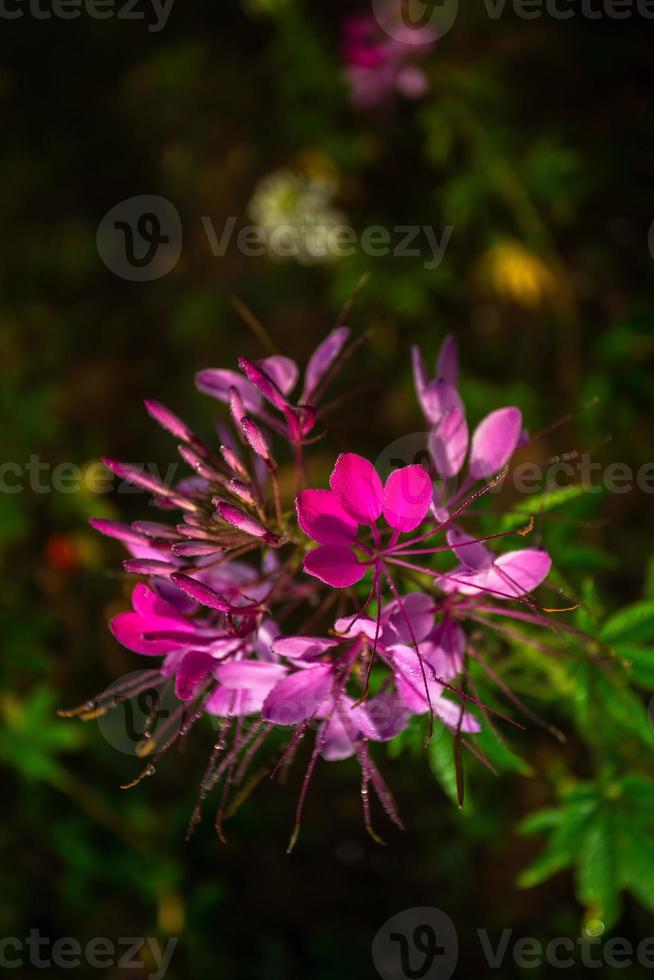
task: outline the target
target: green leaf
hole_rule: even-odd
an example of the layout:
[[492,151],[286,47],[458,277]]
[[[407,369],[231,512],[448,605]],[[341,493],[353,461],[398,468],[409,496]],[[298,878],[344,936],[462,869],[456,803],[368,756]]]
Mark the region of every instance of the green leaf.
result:
[[654,638],[654,600],[645,600],[626,607],[609,618],[603,626],[600,637],[604,642],[611,643],[617,640],[636,642],[647,641]]
[[505,740],[501,741],[488,725],[483,723],[481,731],[475,737],[475,744],[486,758],[498,772],[516,772],[526,776],[533,775],[533,770],[529,764],[512,750]]
[[577,884],[579,896],[587,908],[589,917],[601,919],[607,927],[613,924],[618,917],[620,905],[618,871],[619,864],[616,852],[616,820],[610,803],[605,802],[596,810],[587,826],[577,858]]
[[628,663],[631,674],[636,682],[650,690],[654,690],[654,647],[634,645],[627,643],[616,643],[613,648],[616,654]]
[[429,747],[429,757],[430,767],[444,790],[451,800],[458,806],[456,769],[454,753],[454,736],[443,724],[435,728]]
[[527,521],[530,515],[537,515],[546,513],[583,495],[585,491],[581,486],[575,485],[556,490],[551,490],[529,497],[518,504],[508,513],[503,518],[501,524],[501,530],[513,530],[519,527]]

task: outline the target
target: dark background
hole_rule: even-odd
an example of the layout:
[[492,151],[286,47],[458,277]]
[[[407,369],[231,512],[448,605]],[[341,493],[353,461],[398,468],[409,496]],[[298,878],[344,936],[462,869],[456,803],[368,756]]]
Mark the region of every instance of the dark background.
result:
[[[201,367],[233,366],[238,355],[262,356],[264,349],[232,307],[234,294],[255,311],[280,349],[303,362],[331,326],[362,273],[370,273],[348,325],[369,337],[340,381],[341,391],[372,386],[333,414],[330,439],[314,450],[317,469],[344,446],[374,458],[391,440],[422,428],[410,381],[409,345],[420,342],[431,360],[445,332],[454,331],[461,344],[466,398],[473,418],[501,404],[520,404],[533,431],[572,411],[580,414],[546,438],[542,456],[589,448],[601,459],[639,466],[650,458],[652,441],[653,263],[647,232],[654,216],[650,20],[521,20],[509,12],[491,21],[481,5],[463,11],[426,61],[432,89],[425,99],[366,113],[351,108],[342,74],[340,28],[353,3],[240,4],[177,1],[162,32],[149,34],[143,21],[22,19],[0,24],[0,87],[4,150],[0,167],[0,350],[4,461],[89,464],[104,453],[136,461],[170,462],[173,447],[142,411],[142,396],[160,398],[208,435],[215,405],[193,389],[193,373]],[[574,740],[564,749],[537,728],[521,733],[516,746],[536,770],[532,778],[473,769],[471,800],[461,815],[446,798],[420,754],[383,761],[408,829],[387,832],[388,848],[375,846],[362,827],[356,765],[322,765],[310,793],[301,840],[291,858],[284,855],[301,771],[286,789],[267,782],[229,825],[229,846],[220,845],[207,819],[187,845],[184,832],[212,738],[209,728],[173,750],[155,778],[128,794],[117,787],[134,775],[138,763],[106,742],[97,726],[57,720],[54,709],[75,704],[140,663],[107,632],[106,619],[124,607],[131,583],[120,573],[121,549],[86,529],[89,516],[150,517],[145,498],[28,492],[0,495],[0,561],[3,573],[0,714],[3,799],[0,933],[21,938],[37,927],[47,937],[181,936],[168,976],[281,980],[374,977],[370,943],[386,918],[421,904],[445,909],[457,925],[461,950],[458,977],[487,975],[475,930],[513,928],[515,936],[579,936],[582,918],[570,873],[531,890],[518,889],[515,878],[539,850],[539,841],[516,832],[521,817],[549,801],[560,768],[586,773],[584,746]],[[243,256],[233,245],[222,259],[212,256],[199,217],[245,221],[256,182],[281,167],[336,175],[336,204],[359,231],[371,224],[452,224],[455,229],[442,266],[430,273],[421,259],[352,257],[316,267]],[[580,502],[575,514],[607,523],[567,535],[552,525],[561,569],[577,589],[592,574],[608,610],[633,600],[648,588],[652,498],[637,491]],[[129,283],[104,267],[96,247],[96,226],[115,203],[138,194],[160,194],[174,203],[182,218],[185,245],[174,271],[151,283]],[[629,897],[614,933],[638,940],[654,933],[653,916]],[[80,969],[74,975],[142,976],[144,971]],[[496,977],[523,975],[508,961]],[[42,975],[27,964],[19,975]]]

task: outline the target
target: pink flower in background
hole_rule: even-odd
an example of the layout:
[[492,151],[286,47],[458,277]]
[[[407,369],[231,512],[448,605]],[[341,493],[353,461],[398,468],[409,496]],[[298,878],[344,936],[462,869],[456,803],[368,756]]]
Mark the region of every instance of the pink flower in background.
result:
[[[393,19],[392,31],[387,33],[372,14],[361,13],[352,15],[345,20],[343,31],[343,57],[346,65],[345,72],[353,105],[360,109],[370,109],[389,104],[398,93],[412,99],[422,97],[429,90],[429,82],[420,62],[429,54],[436,40],[436,35],[430,27],[410,28]],[[394,5],[389,3],[389,17],[393,17]]]

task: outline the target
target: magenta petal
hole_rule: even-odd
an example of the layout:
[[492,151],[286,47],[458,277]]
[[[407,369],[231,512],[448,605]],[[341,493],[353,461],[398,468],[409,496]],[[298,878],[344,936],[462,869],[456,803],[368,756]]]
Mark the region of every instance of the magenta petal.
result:
[[472,479],[492,477],[501,471],[512,455],[516,448],[521,435],[522,417],[520,410],[514,407],[509,407],[493,411],[481,421],[473,435],[471,448],[469,470]]
[[147,539],[130,525],[111,520],[93,518],[88,520],[90,526],[102,534],[124,542],[137,544],[148,545]]
[[433,669],[435,676],[450,682],[460,673],[463,667],[466,640],[465,634],[459,625],[446,617],[442,624],[434,631],[428,644],[421,645],[421,651],[425,659]]
[[444,339],[436,363],[436,375],[455,387],[458,385],[459,375],[458,350],[456,339],[452,334],[448,334]]
[[329,585],[339,588],[346,588],[358,582],[365,575],[367,568],[358,559],[352,549],[344,546],[335,546],[321,545],[308,553],[304,560],[304,571]]
[[351,714],[353,719],[364,736],[375,741],[389,741],[405,729],[410,720],[411,715],[396,692],[386,692],[371,699],[363,705],[353,708]]
[[377,623],[375,619],[364,616],[349,615],[349,616],[337,619],[334,625],[335,632],[348,639],[355,639],[361,636],[365,636],[369,639],[374,640],[377,633]]
[[230,402],[230,391],[232,387],[236,389],[246,409],[255,414],[261,409],[262,399],[252,384],[239,373],[226,369],[205,369],[196,374],[196,386],[200,391],[213,397],[226,404]]
[[214,658],[206,652],[193,650],[186,654],[176,672],[175,691],[177,697],[183,701],[191,700],[202,682],[209,674],[215,663]]
[[432,431],[429,438],[429,448],[437,470],[442,478],[447,479],[457,475],[463,466],[468,447],[469,436],[467,423],[463,412],[458,409],[453,409],[445,414],[437,425]]
[[391,637],[390,642],[406,644],[419,643],[429,635],[434,624],[435,612],[435,605],[434,598],[424,593],[410,593],[386,606],[383,618]]
[[426,470],[421,465],[410,465],[393,471],[387,479],[383,493],[383,511],[385,519],[390,526],[402,532],[412,531],[423,521],[432,501],[433,489],[431,480]]
[[542,583],[549,573],[552,563],[550,556],[542,549],[535,548],[509,552],[499,557],[487,577],[486,588],[496,590],[511,597],[518,597],[530,592]]
[[366,459],[358,454],[347,453],[339,455],[330,478],[330,487],[338,496],[342,504],[357,522],[363,524],[372,524],[381,516],[383,503],[383,488],[381,480],[373,465]]
[[311,397],[322,380],[342,350],[350,335],[348,327],[336,327],[316,349],[310,358],[305,373],[305,378],[302,399],[311,402]]
[[394,646],[390,650],[397,689],[403,704],[412,712],[420,714],[428,710],[427,688],[429,692],[429,698],[432,702],[439,696],[443,686],[435,682],[433,669],[422,655],[419,657],[415,649],[408,646]]
[[462,400],[456,389],[443,379],[436,379],[428,384],[420,400],[423,411],[428,421],[432,424],[437,424],[445,414],[456,409],[463,412],[464,408]]
[[266,698],[263,708],[263,716],[264,720],[281,725],[290,725],[297,724],[315,715],[324,703],[333,688],[333,671],[331,665],[320,665],[293,673],[279,682]]
[[358,525],[342,505],[338,496],[333,491],[320,489],[301,490],[296,499],[296,508],[299,525],[306,534],[321,544],[347,544],[355,541]]
[[133,590],[131,599],[134,611],[145,617],[150,616],[154,616],[173,619],[178,623],[185,622],[173,605],[169,602],[161,598],[159,594],[144,584],[140,583]]
[[247,377],[250,382],[257,388],[259,392],[279,410],[284,411],[288,404],[284,394],[279,387],[275,379],[266,370],[262,362],[253,362],[246,358],[239,358],[238,362],[241,369]]
[[158,630],[179,628],[179,621],[169,621],[153,617],[149,620],[133,612],[125,612],[112,618],[109,624],[110,629],[117,641],[126,648],[139,654],[161,656],[170,652],[180,646],[177,642],[165,640],[149,640],[144,637],[144,633]]
[[260,714],[265,698],[265,693],[251,690],[235,690],[222,686],[216,689],[206,700],[204,708],[207,713],[220,717],[238,717],[256,714]]
[[275,654],[292,659],[302,658],[307,659],[321,654],[333,647],[339,645],[339,641],[335,639],[305,636],[282,636],[276,638],[272,644],[272,650]]
[[481,726],[476,717],[464,709],[462,712],[460,703],[445,698],[441,696],[434,700],[432,705],[435,715],[441,719],[447,727],[454,731],[459,730],[465,733],[476,733],[481,730]]
[[423,357],[420,350],[416,345],[411,348],[412,367],[414,384],[418,400],[421,402],[423,394],[429,382],[429,378]]
[[[318,739],[322,747],[321,754],[326,761],[341,761],[350,757],[354,754],[354,747],[348,735],[338,712],[334,711],[330,719],[325,722],[318,735]],[[341,703],[346,711],[350,710],[349,699],[341,698]]]
[[185,442],[189,442],[193,441],[193,434],[186,424],[176,415],[165,406],[156,401],[146,399],[144,402],[147,413],[165,429],[177,438]]
[[455,526],[451,526],[447,529],[446,538],[448,543],[459,561],[468,568],[474,571],[484,571],[492,565],[494,555],[480,542],[476,542],[474,538]]
[[292,390],[297,382],[298,374],[298,368],[295,362],[289,358],[281,355],[273,355],[259,361],[259,365],[274,382],[284,395],[288,395]]
[[228,688],[235,690],[245,690],[262,691],[266,694],[285,676],[287,669],[283,665],[253,660],[246,661],[234,661],[223,664],[214,670],[214,675],[219,682]]
[[232,606],[225,598],[207,585],[183,573],[179,573],[172,576],[172,581],[189,596],[207,607],[218,610],[224,613],[228,613],[232,611]]

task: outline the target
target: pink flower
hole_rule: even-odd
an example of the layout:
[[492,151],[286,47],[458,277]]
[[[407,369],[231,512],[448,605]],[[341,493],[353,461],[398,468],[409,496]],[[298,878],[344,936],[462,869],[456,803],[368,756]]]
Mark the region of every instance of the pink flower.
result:
[[[303,531],[320,545],[307,554],[304,561],[304,570],[327,584],[340,588],[351,586],[363,578],[368,568],[378,565],[384,554],[377,522],[382,515],[392,531],[391,540],[395,541],[399,534],[413,530],[421,523],[430,507],[432,496],[431,480],[426,470],[418,465],[404,467],[391,473],[384,486],[372,463],[357,454],[347,453],[339,456],[330,478],[330,490],[303,490],[296,499],[298,522]],[[369,528],[372,535],[372,543],[366,543],[358,536],[361,524]],[[357,550],[364,552],[364,560],[360,559]]]
[[346,65],[345,74],[350,87],[351,101],[357,109],[370,109],[389,104],[398,93],[413,100],[422,96],[429,90],[429,82],[419,63],[431,50],[436,40],[436,35],[429,27],[415,28],[405,27],[395,15],[394,5],[390,3],[388,7],[388,30],[384,29],[375,17],[369,14],[355,14],[345,19],[343,31],[343,57]]

